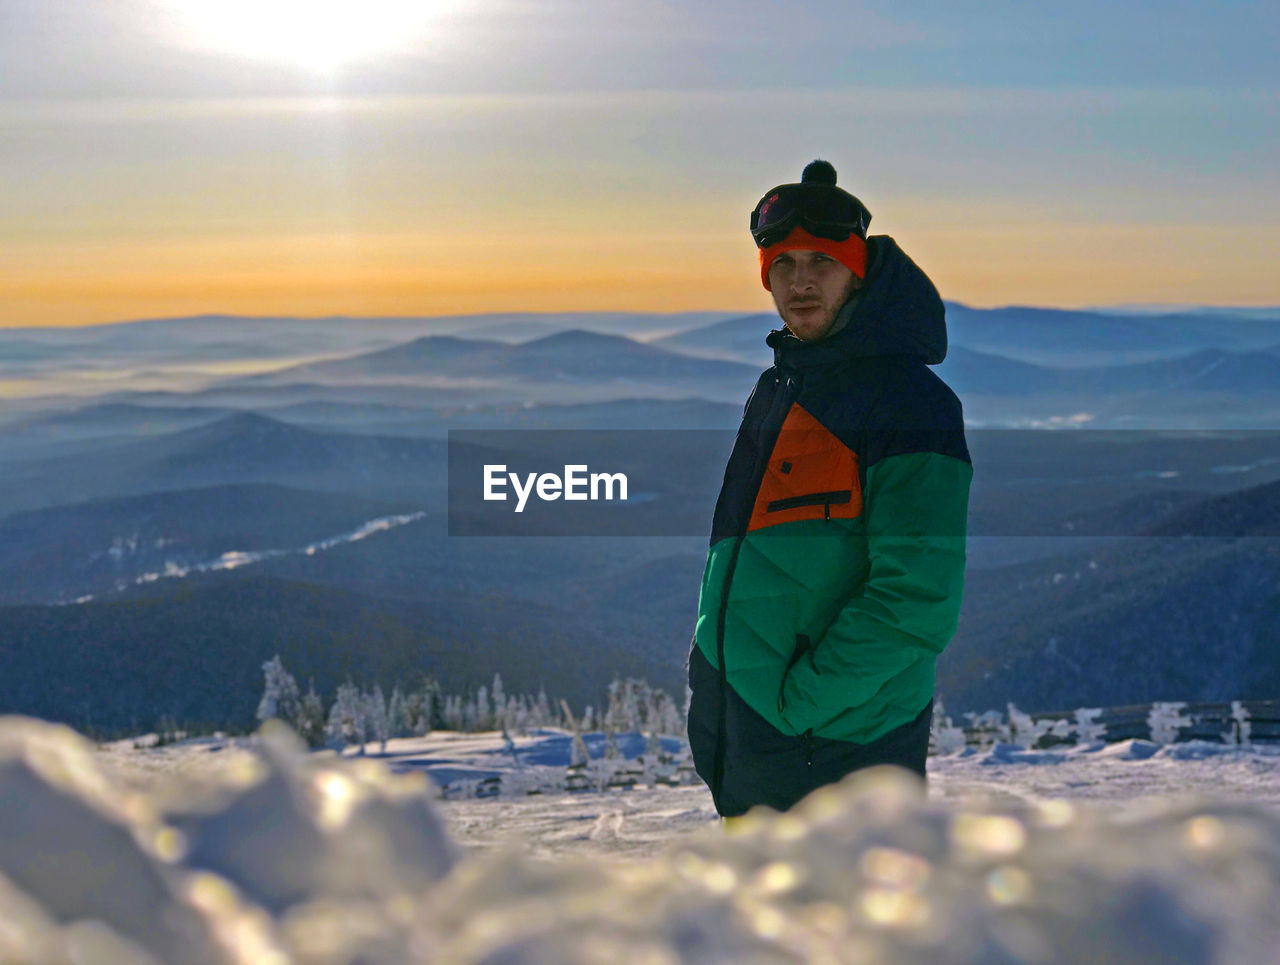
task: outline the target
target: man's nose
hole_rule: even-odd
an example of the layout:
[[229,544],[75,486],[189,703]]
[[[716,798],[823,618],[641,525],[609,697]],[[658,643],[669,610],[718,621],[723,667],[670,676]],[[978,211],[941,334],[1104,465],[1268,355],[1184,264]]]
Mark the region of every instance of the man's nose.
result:
[[810,268],[804,265],[797,265],[792,278],[792,287],[797,291],[803,291],[814,286],[814,274]]

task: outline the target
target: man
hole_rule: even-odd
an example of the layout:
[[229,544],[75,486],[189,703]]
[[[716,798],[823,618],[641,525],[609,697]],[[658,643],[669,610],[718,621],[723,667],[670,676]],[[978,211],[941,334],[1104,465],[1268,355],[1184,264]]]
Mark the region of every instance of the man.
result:
[[933,284],[888,236],[866,236],[870,215],[860,201],[836,186],[836,170],[825,161],[813,161],[795,182],[768,191],[752,213],[751,228],[760,253],[761,276],[786,327],[767,335],[776,363],[761,376],[747,403],[716,507],[689,667],[689,734],[696,770],[709,785],[719,814],[733,817],[760,803],[783,811],[814,789],[871,764],[894,763],[924,775],[933,697],[935,659],[955,633],[963,585],[967,504],[972,473],[958,397],[926,366],[941,362],[947,351],[943,304]]

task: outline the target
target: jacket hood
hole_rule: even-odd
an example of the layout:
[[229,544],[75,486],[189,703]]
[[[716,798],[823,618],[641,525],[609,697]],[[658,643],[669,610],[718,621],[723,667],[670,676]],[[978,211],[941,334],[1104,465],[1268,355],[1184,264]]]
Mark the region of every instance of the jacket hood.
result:
[[774,349],[776,364],[797,367],[819,366],[859,357],[906,354],[921,358],[927,364],[936,365],[946,357],[947,345],[944,305],[936,288],[926,274],[907,256],[890,236],[878,235],[868,238],[869,262],[866,282],[858,294],[839,309],[836,321],[841,327],[833,334],[817,342],[804,342],[784,328],[768,333],[767,344]]

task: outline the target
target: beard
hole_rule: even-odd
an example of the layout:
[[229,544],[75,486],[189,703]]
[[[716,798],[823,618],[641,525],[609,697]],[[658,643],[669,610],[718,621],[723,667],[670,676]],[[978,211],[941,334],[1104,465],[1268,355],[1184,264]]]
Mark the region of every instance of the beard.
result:
[[853,274],[838,297],[828,304],[820,298],[798,298],[789,300],[779,308],[779,313],[787,329],[798,338],[805,341],[817,341],[828,337],[843,328],[846,320],[839,317],[842,309],[861,289],[862,280]]

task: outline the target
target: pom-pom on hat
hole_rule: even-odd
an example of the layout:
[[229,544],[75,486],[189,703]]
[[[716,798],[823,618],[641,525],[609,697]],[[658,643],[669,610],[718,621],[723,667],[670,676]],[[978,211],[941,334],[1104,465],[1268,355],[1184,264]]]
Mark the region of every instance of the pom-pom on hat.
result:
[[801,183],[812,182],[835,186],[837,182],[837,173],[834,167],[830,162],[820,159],[816,159],[807,165],[802,172]]
[[762,283],[767,290],[772,290],[767,276],[774,259],[785,251],[799,249],[821,251],[832,256],[861,278],[865,278],[867,262],[866,232],[872,215],[859,200],[836,186],[838,174],[829,162],[819,159],[811,162],[803,169],[801,182],[777,186],[765,194],[752,213],[751,228],[759,249]]

